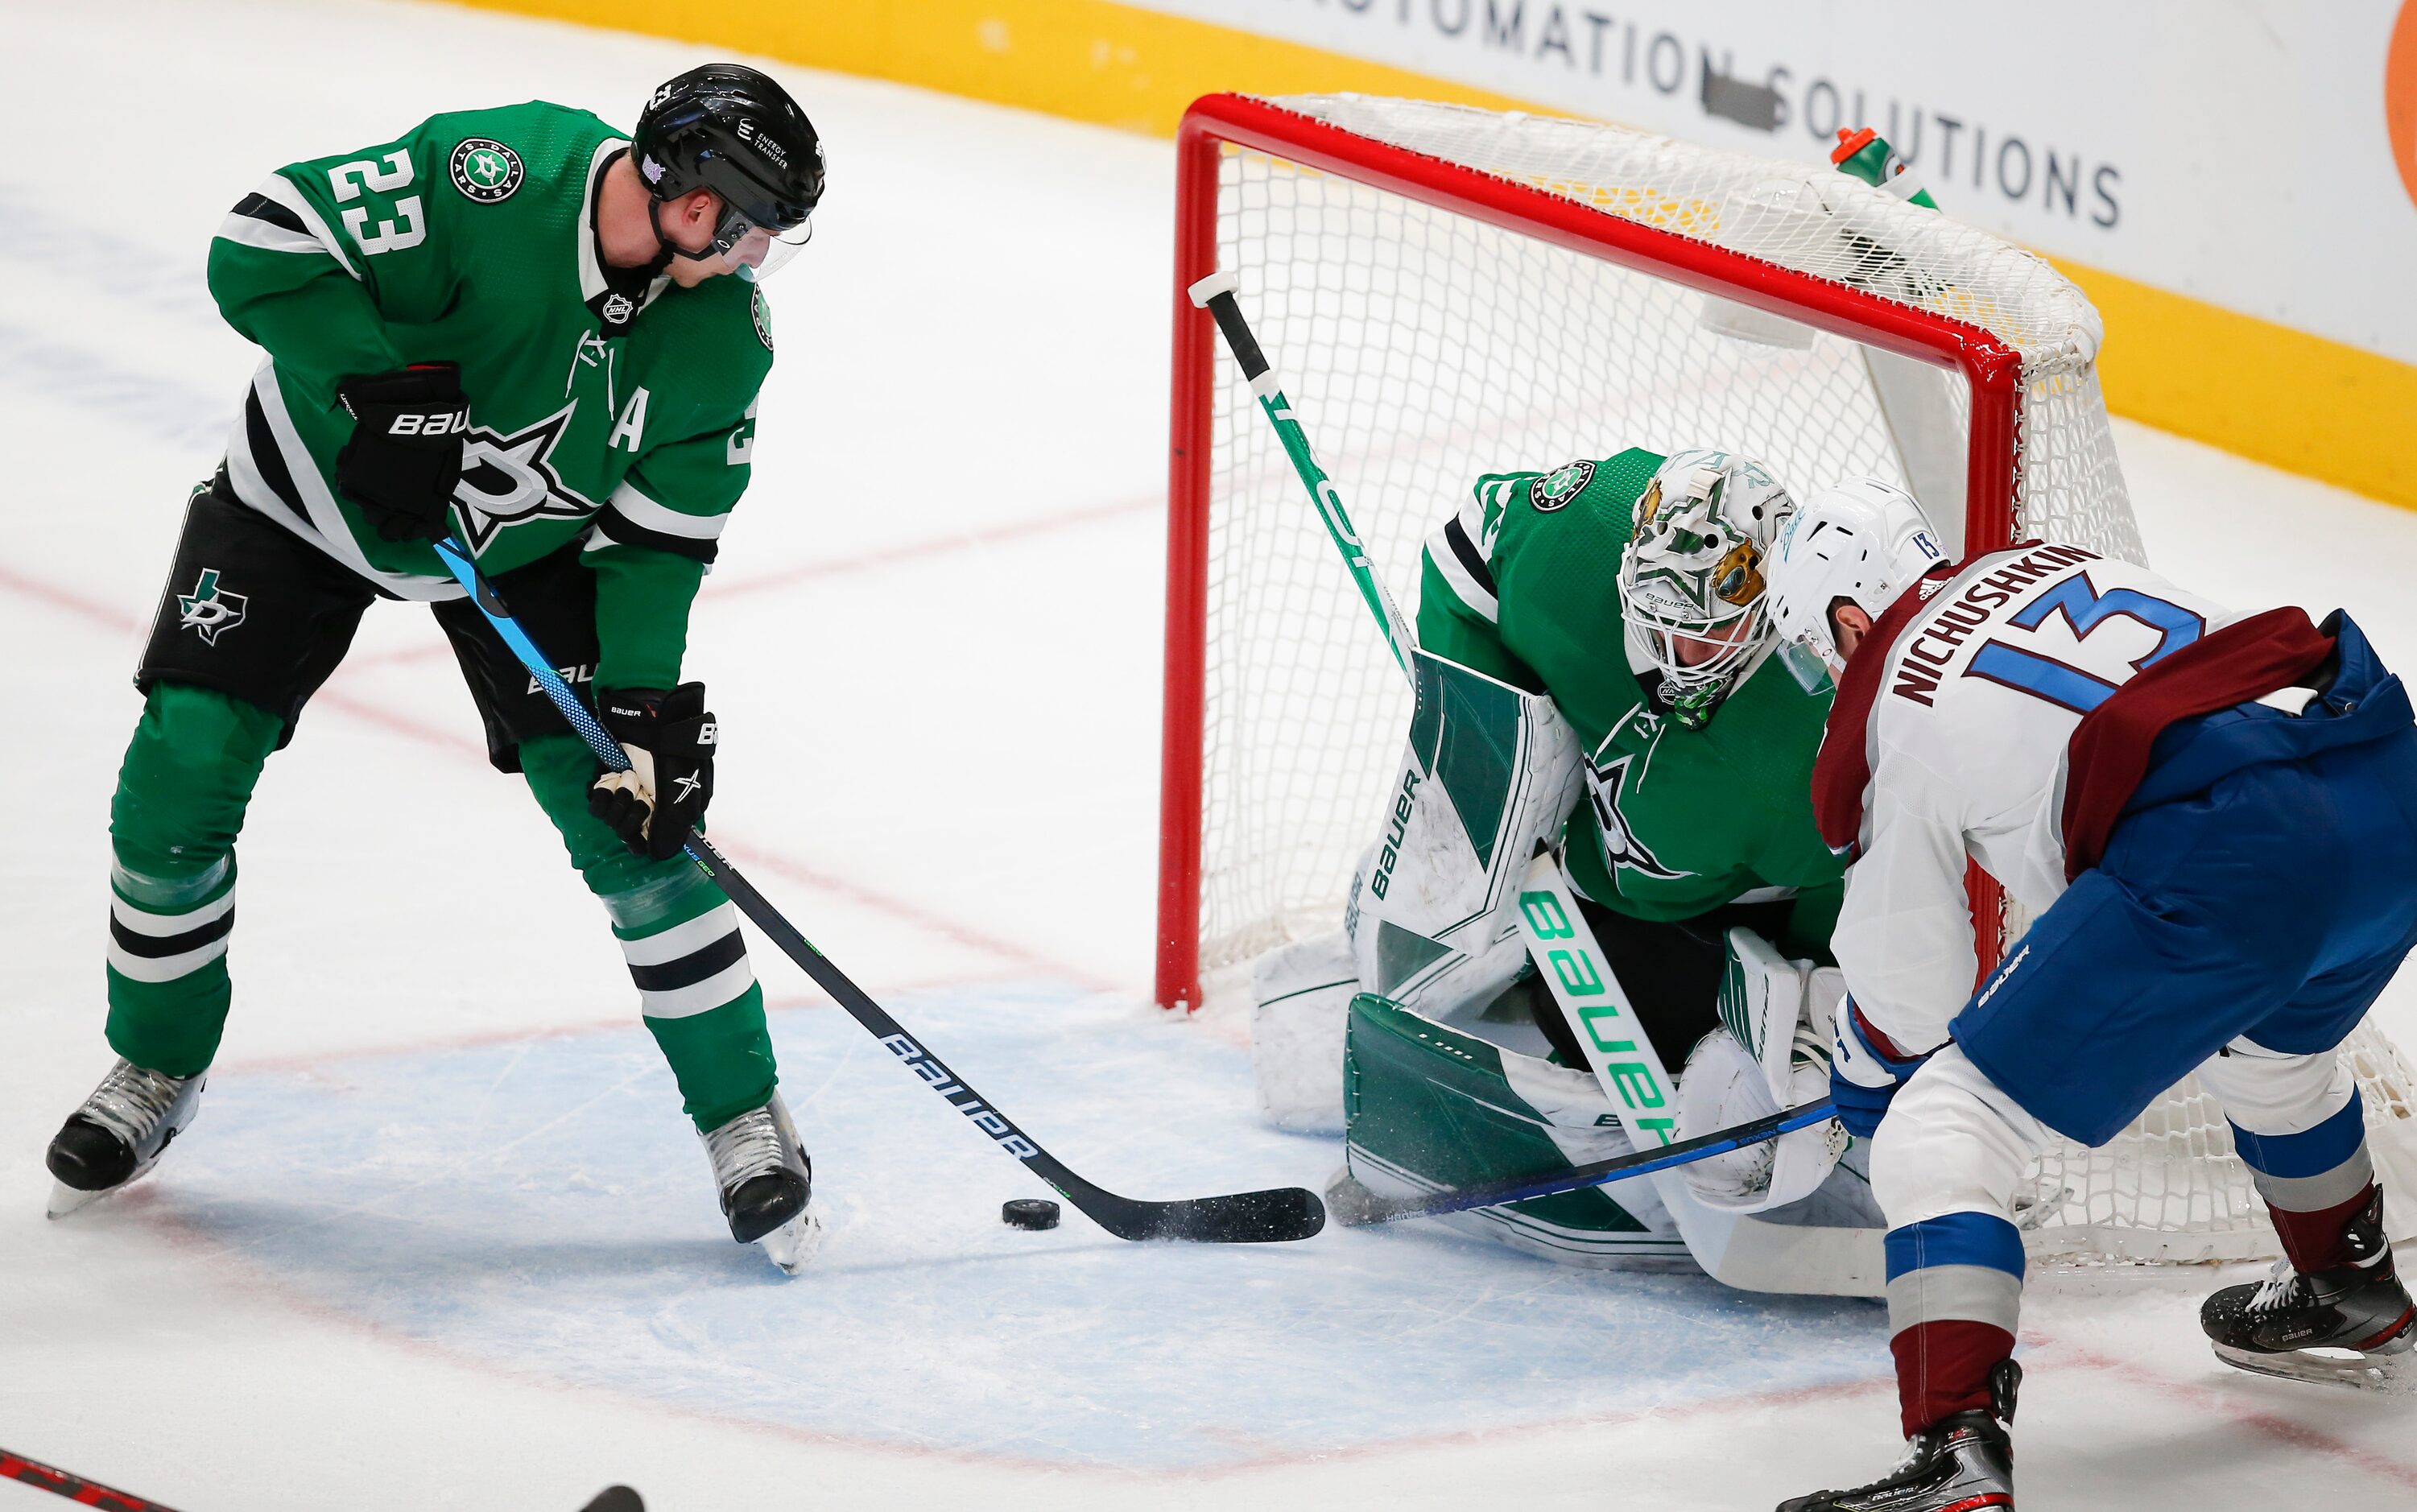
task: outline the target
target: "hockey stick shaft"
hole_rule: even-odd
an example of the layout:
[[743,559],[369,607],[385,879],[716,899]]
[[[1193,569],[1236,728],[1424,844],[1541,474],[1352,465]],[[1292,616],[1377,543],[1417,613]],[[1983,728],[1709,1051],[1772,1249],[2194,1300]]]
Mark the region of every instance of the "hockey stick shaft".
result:
[[[1066,1168],[920,1043],[785,918],[702,833],[692,827],[684,844],[692,860],[728,895],[745,915],[861,1025],[955,1110],[1102,1227],[1122,1238],[1221,1243],[1276,1242],[1308,1237],[1323,1226],[1324,1214],[1315,1195],[1302,1188],[1282,1188],[1173,1202],[1140,1202],[1107,1192]],[[437,541],[437,553],[566,720],[609,770],[629,770],[629,757],[512,616],[509,607],[455,538]]]
[[1315,459],[1304,428],[1241,311],[1236,295],[1238,281],[1231,272],[1219,272],[1198,281],[1188,292],[1194,304],[1209,310],[1305,488],[1309,491],[1330,537],[1344,560],[1404,674],[1412,677],[1410,656],[1416,644],[1414,632],[1373,564],[1331,479]]
[[42,1489],[83,1504],[108,1512],[175,1512],[164,1504],[121,1491],[0,1448],[0,1479],[9,1479]]
[[1343,1217],[1347,1226],[1359,1226],[1447,1214],[1543,1197],[1651,1174],[1727,1153],[1825,1122],[1834,1116],[1834,1105],[1827,1097],[1766,1117],[1664,1146],[1533,1177],[1447,1189],[1414,1198],[1374,1198],[1361,1212]]

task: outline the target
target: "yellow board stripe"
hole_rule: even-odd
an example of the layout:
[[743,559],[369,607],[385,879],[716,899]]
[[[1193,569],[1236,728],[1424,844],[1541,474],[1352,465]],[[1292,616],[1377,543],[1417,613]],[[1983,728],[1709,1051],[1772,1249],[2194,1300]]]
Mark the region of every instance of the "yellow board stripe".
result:
[[[459,4],[660,36],[909,84],[1163,137],[1172,135],[1187,104],[1220,89],[1256,94],[1356,91],[1557,113],[1568,113],[1372,62],[1102,0],[769,0],[750,7],[689,0],[452,0]],[[2112,412],[2403,507],[2417,508],[2417,458],[2407,443],[2417,427],[2417,367],[2061,259],[2056,262],[2096,303],[2110,332],[2099,369]]]
[[2107,335],[2097,363],[2109,407],[2116,414],[2402,507],[2417,507],[2417,367],[2060,258],[2055,265],[2082,289],[2101,312]]

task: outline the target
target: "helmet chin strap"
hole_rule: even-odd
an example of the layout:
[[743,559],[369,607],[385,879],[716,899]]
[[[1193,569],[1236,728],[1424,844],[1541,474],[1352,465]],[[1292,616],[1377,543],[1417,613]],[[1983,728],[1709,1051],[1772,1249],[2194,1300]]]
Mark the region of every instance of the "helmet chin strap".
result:
[[650,194],[648,200],[650,228],[658,243],[658,255],[646,269],[650,276],[661,273],[674,259],[699,263],[721,260],[722,253],[711,249],[702,253],[690,252],[675,244],[665,234],[660,220],[660,211],[664,202],[656,199]]

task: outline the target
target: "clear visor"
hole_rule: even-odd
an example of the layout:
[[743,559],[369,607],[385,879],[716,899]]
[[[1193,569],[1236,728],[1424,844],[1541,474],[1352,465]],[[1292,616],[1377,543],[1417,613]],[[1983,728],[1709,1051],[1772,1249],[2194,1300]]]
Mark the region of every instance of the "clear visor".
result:
[[779,230],[755,224],[742,212],[733,209],[725,213],[714,237],[714,249],[705,260],[719,262],[723,271],[758,283],[786,264],[812,239],[813,226],[811,216],[792,227]]

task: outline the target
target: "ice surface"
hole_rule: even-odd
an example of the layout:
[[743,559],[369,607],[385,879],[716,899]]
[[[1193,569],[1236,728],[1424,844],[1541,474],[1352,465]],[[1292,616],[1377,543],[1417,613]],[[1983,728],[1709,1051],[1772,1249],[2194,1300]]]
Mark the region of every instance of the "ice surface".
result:
[[[0,164],[0,686],[9,823],[0,862],[0,1443],[197,1512],[220,1508],[571,1508],[616,1478],[670,1512],[762,1506],[1748,1508],[1876,1470],[1893,1436],[1877,1312],[1860,1305],[1752,1300],[1685,1280],[1589,1276],[1408,1229],[1229,1252],[1117,1244],[1073,1214],[1048,1234],[1006,1230],[996,1207],[1034,1184],[759,945],[790,1097],[813,1150],[833,1232],[809,1274],[788,1282],[728,1237],[601,921],[520,786],[489,771],[443,642],[420,611],[384,605],[265,780],[245,836],[235,1019],[203,1119],[140,1190],[47,1224],[42,1143],[108,1062],[99,1033],[109,789],[138,703],[125,684],[190,486],[211,463],[254,355],[215,318],[199,272],[224,209],[280,162],[383,140],[431,111],[544,96],[619,117],[697,50],[443,8],[329,0],[0,6],[0,78],[18,119],[75,123],[73,163],[158,166],[129,214],[38,152]],[[698,609],[691,658],[729,733],[715,826],[734,856],[819,944],[1075,1168],[1136,1197],[1320,1180],[1336,1149],[1255,1126],[1232,1024],[1159,1022],[1148,1011],[1172,159],[1164,144],[801,70],[791,77],[831,145],[833,177],[813,249],[769,286],[780,357],[766,399],[757,478]],[[2209,1359],[2192,1315],[2216,1273],[2045,1277],[2027,1312],[2026,1501],[2036,1506],[2406,1508],[2417,1495],[2408,1406],[2240,1377]],[[2417,666],[2417,519],[2132,426],[2118,439],[2157,562],[2218,599],[2352,606],[2391,661]],[[2417,1044],[2405,985],[2382,1007],[2394,1036]],[[44,1505],[40,1492],[0,1484],[0,1507]]]
[[[840,1435],[1060,1464],[1160,1469],[1220,1466],[1453,1431],[1700,1402],[1733,1391],[1738,1360],[1752,1357],[1768,1389],[1807,1389],[1871,1376],[1880,1309],[1864,1302],[1746,1299],[1696,1277],[1612,1277],[1531,1261],[1443,1233],[1330,1232],[1303,1246],[1128,1246],[1072,1214],[1056,1232],[1032,1234],[998,1222],[1000,1202],[1046,1189],[936,1107],[933,1095],[842,1013],[817,1008],[776,1017],[793,1112],[815,1158],[828,1237],[805,1277],[785,1285],[756,1252],[730,1244],[661,1057],[638,1027],[505,1045],[343,1058],[320,1068],[228,1076],[142,1217],[280,1276],[318,1301],[465,1355],[707,1409]],[[1333,1142],[1274,1133],[1250,1116],[1248,1057],[1115,1002],[1042,987],[910,996],[898,1010],[967,1078],[1086,1174],[1129,1195],[1172,1197],[1323,1179],[1336,1161]]]

